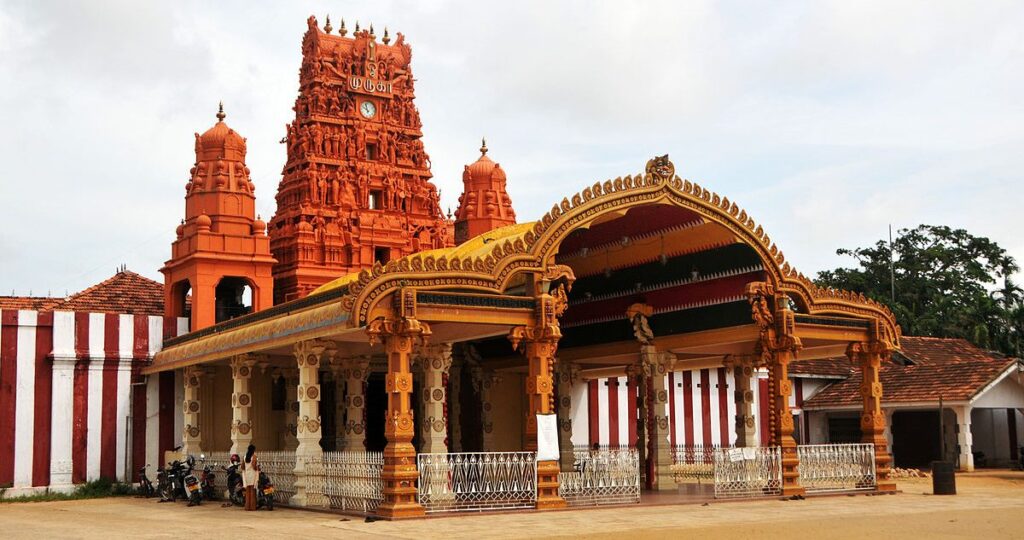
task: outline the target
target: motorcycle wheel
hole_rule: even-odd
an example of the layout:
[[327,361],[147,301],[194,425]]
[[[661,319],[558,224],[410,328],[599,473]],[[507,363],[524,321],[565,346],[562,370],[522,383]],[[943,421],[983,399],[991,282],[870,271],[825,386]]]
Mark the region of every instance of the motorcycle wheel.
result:
[[161,487],[160,494],[162,500],[173,502],[175,501],[175,491],[173,487],[169,485],[165,485]]
[[202,496],[199,491],[193,493],[190,497],[188,506],[199,506],[202,500]]
[[274,510],[274,501],[273,496],[265,496],[265,502],[266,508],[269,512]]

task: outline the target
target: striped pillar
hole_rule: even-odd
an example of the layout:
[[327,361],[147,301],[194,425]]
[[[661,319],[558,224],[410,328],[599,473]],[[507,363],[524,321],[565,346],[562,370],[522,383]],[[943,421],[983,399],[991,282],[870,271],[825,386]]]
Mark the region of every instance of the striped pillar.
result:
[[72,485],[72,440],[74,415],[73,407],[69,406],[74,400],[74,371],[78,360],[74,350],[75,322],[74,314],[70,312],[54,312],[54,333],[51,396],[51,433],[50,486],[60,490],[65,490]]

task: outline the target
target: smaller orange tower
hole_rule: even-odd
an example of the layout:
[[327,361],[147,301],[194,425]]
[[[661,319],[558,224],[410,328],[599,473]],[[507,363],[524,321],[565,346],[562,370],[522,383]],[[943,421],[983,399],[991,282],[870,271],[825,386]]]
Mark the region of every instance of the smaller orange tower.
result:
[[[255,197],[249,169],[245,164],[246,140],[224,123],[225,114],[221,103],[215,125],[201,135],[195,134],[196,161],[186,187],[185,218],[177,229],[177,238],[172,245],[172,256],[161,270],[165,277],[165,312],[169,317],[191,316],[191,330],[195,331],[246,313],[271,307],[273,297],[272,267],[275,262],[270,252],[269,238],[265,234],[266,224],[255,216]],[[246,306],[247,286],[251,295],[251,304]],[[188,297],[191,292],[190,314]]]
[[506,190],[506,175],[499,165],[487,157],[486,141],[482,140],[481,156],[475,163],[466,166],[463,174],[464,192],[460,197],[455,219],[455,243],[459,244],[488,231],[516,223],[515,213],[512,207],[511,200]]

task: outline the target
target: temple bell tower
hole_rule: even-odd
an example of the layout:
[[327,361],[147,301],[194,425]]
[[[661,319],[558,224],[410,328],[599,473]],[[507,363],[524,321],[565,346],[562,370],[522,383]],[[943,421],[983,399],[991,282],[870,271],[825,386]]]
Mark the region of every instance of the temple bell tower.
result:
[[245,164],[246,140],[224,123],[225,115],[221,104],[215,125],[201,135],[195,134],[196,161],[186,186],[185,218],[177,228],[171,257],[161,270],[165,277],[165,314],[174,317],[190,316],[192,332],[228,319],[272,306],[273,292],[272,267],[276,261],[271,255],[265,223],[255,216],[255,197],[249,169]]

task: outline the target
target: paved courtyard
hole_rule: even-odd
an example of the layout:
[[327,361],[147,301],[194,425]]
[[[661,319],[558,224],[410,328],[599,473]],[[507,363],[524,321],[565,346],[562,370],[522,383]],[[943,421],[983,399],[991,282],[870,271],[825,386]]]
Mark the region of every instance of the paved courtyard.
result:
[[462,516],[398,522],[372,522],[331,514],[282,509],[271,512],[246,513],[211,502],[198,508],[187,508],[182,504],[159,504],[152,500],[127,498],[45,503],[0,504],[0,524],[5,538],[234,538],[403,538],[452,540],[462,538],[663,538],[667,537],[812,539],[817,538],[1024,538],[1024,472],[991,472],[957,476],[959,495],[952,497],[932,496],[930,479],[903,480],[899,484],[902,494],[891,496],[836,496],[797,501],[736,502],[670,506]]

